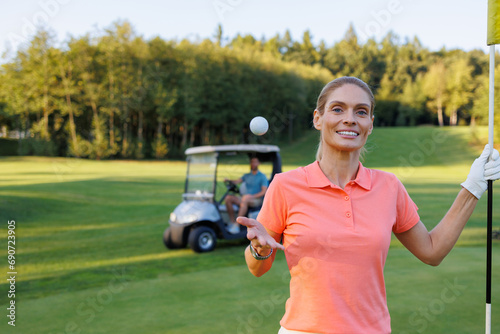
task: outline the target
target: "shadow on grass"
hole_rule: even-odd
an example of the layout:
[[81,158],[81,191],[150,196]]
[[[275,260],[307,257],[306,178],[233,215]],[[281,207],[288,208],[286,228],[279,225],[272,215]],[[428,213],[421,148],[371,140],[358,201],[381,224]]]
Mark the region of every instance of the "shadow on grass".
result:
[[[200,254],[195,253],[188,249],[180,250],[164,250],[170,255],[167,259],[140,261],[118,265],[105,265],[95,268],[69,271],[65,273],[49,277],[16,282],[16,287],[23,299],[35,299],[67,292],[84,290],[96,287],[105,286],[118,279],[131,282],[189,273],[201,272],[224,267],[241,266],[244,262],[243,252],[247,242],[241,243],[233,241],[221,243],[213,252]],[[6,294],[0,296],[0,305],[6,304],[8,300]],[[0,284],[0,290],[8,291],[8,284]]]
[[157,212],[162,209],[169,212],[180,200],[180,193],[183,186],[183,180],[177,182],[154,179],[128,179],[118,180],[111,178],[103,178],[80,181],[42,183],[26,185],[12,185],[2,187],[0,194],[0,212],[9,219],[19,220],[25,225],[30,224],[35,221],[42,226],[43,224],[58,225],[66,225],[76,219],[79,223],[83,221],[91,221],[105,222],[112,216],[114,222],[122,220],[128,221],[132,218],[151,212]]

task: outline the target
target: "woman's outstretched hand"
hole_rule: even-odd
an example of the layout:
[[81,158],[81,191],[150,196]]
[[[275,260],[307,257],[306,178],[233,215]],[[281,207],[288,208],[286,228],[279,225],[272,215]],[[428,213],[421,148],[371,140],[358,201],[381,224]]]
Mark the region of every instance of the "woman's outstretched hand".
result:
[[278,242],[270,235],[262,224],[256,220],[245,217],[238,217],[236,222],[247,227],[247,237],[250,241],[255,250],[260,254],[263,254],[259,251],[269,249],[278,249],[285,250],[284,246]]

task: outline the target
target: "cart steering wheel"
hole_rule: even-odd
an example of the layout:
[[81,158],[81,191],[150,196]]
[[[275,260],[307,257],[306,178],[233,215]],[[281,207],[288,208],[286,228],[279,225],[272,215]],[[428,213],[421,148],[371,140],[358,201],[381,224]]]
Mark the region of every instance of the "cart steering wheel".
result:
[[229,180],[224,180],[224,183],[228,191],[233,192],[238,194],[239,193],[239,189],[236,184]]

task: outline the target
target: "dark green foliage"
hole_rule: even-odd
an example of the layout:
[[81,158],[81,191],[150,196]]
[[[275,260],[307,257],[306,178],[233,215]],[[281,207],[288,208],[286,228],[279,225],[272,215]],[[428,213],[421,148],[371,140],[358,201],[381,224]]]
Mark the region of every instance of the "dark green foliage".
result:
[[[64,50],[55,48],[48,32],[40,31],[30,45],[20,51],[12,63],[5,64],[0,74],[2,115],[0,124],[31,133],[32,138],[22,141],[18,154],[74,156],[95,159],[122,158],[131,159],[180,157],[185,148],[195,145],[220,144],[249,142],[252,138],[245,133],[252,117],[261,115],[275,122],[271,126],[273,140],[298,136],[311,116],[315,98],[322,86],[332,78],[328,70],[303,64],[286,62],[254,46],[259,43],[249,36],[236,38],[228,47],[221,47],[222,31],[220,26],[217,42],[206,40],[196,44],[185,40],[178,43],[155,38],[149,41],[137,36],[128,22],[118,22],[94,40],[87,36],[70,40]],[[312,45],[305,34],[306,42],[310,49]],[[24,86],[32,89],[19,89]]]
[[[206,39],[195,43],[187,40],[166,41],[158,37],[147,40],[135,33],[130,23],[118,21],[93,39],[88,35],[71,39],[58,49],[50,32],[40,30],[27,45],[18,52],[15,58],[3,65],[0,71],[0,127],[22,132],[29,138],[18,145],[18,154],[69,156],[94,159],[159,159],[180,157],[189,146],[255,142],[272,143],[297,140],[310,126],[317,96],[325,83],[338,76],[347,75],[360,77],[371,86],[376,96],[375,124],[381,126],[401,126],[425,124],[451,124],[484,123],[487,119],[487,56],[482,51],[442,50],[433,53],[424,47],[417,38],[402,40],[391,31],[380,43],[370,38],[364,45],[360,43],[353,27],[349,27],[343,39],[329,47],[322,41],[315,45],[311,31],[304,32],[301,41],[295,41],[289,31],[267,40],[239,34],[231,40],[223,35],[222,26],[218,25],[212,40]],[[264,137],[254,137],[248,130],[249,120],[258,115],[266,117],[270,123],[270,130]]]
[[18,141],[9,139],[0,138],[0,156],[13,156],[17,155],[18,145]]

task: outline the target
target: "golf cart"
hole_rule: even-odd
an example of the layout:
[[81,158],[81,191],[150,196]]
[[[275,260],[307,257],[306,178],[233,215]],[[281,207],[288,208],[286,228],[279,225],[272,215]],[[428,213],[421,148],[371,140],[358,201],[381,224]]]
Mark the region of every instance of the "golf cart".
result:
[[[188,148],[185,152],[187,159],[187,171],[184,194],[182,196],[182,201],[170,215],[169,226],[165,231],[163,237],[165,246],[170,249],[183,248],[187,245],[196,252],[209,252],[215,248],[217,239],[237,239],[246,238],[246,227],[240,226],[239,232],[230,233],[228,229],[230,222],[224,200],[229,193],[239,193],[244,187],[244,182],[239,186],[229,181],[238,179],[244,174],[249,172],[249,162],[251,157],[258,157],[261,163],[258,169],[266,175],[270,183],[276,173],[281,173],[281,159],[278,146],[271,145],[242,144],[238,145],[204,146]],[[250,207],[247,216],[255,219],[261,207]],[[217,192],[218,188],[222,188],[224,192],[219,198]],[[233,206],[235,213],[238,214],[238,208]]]

